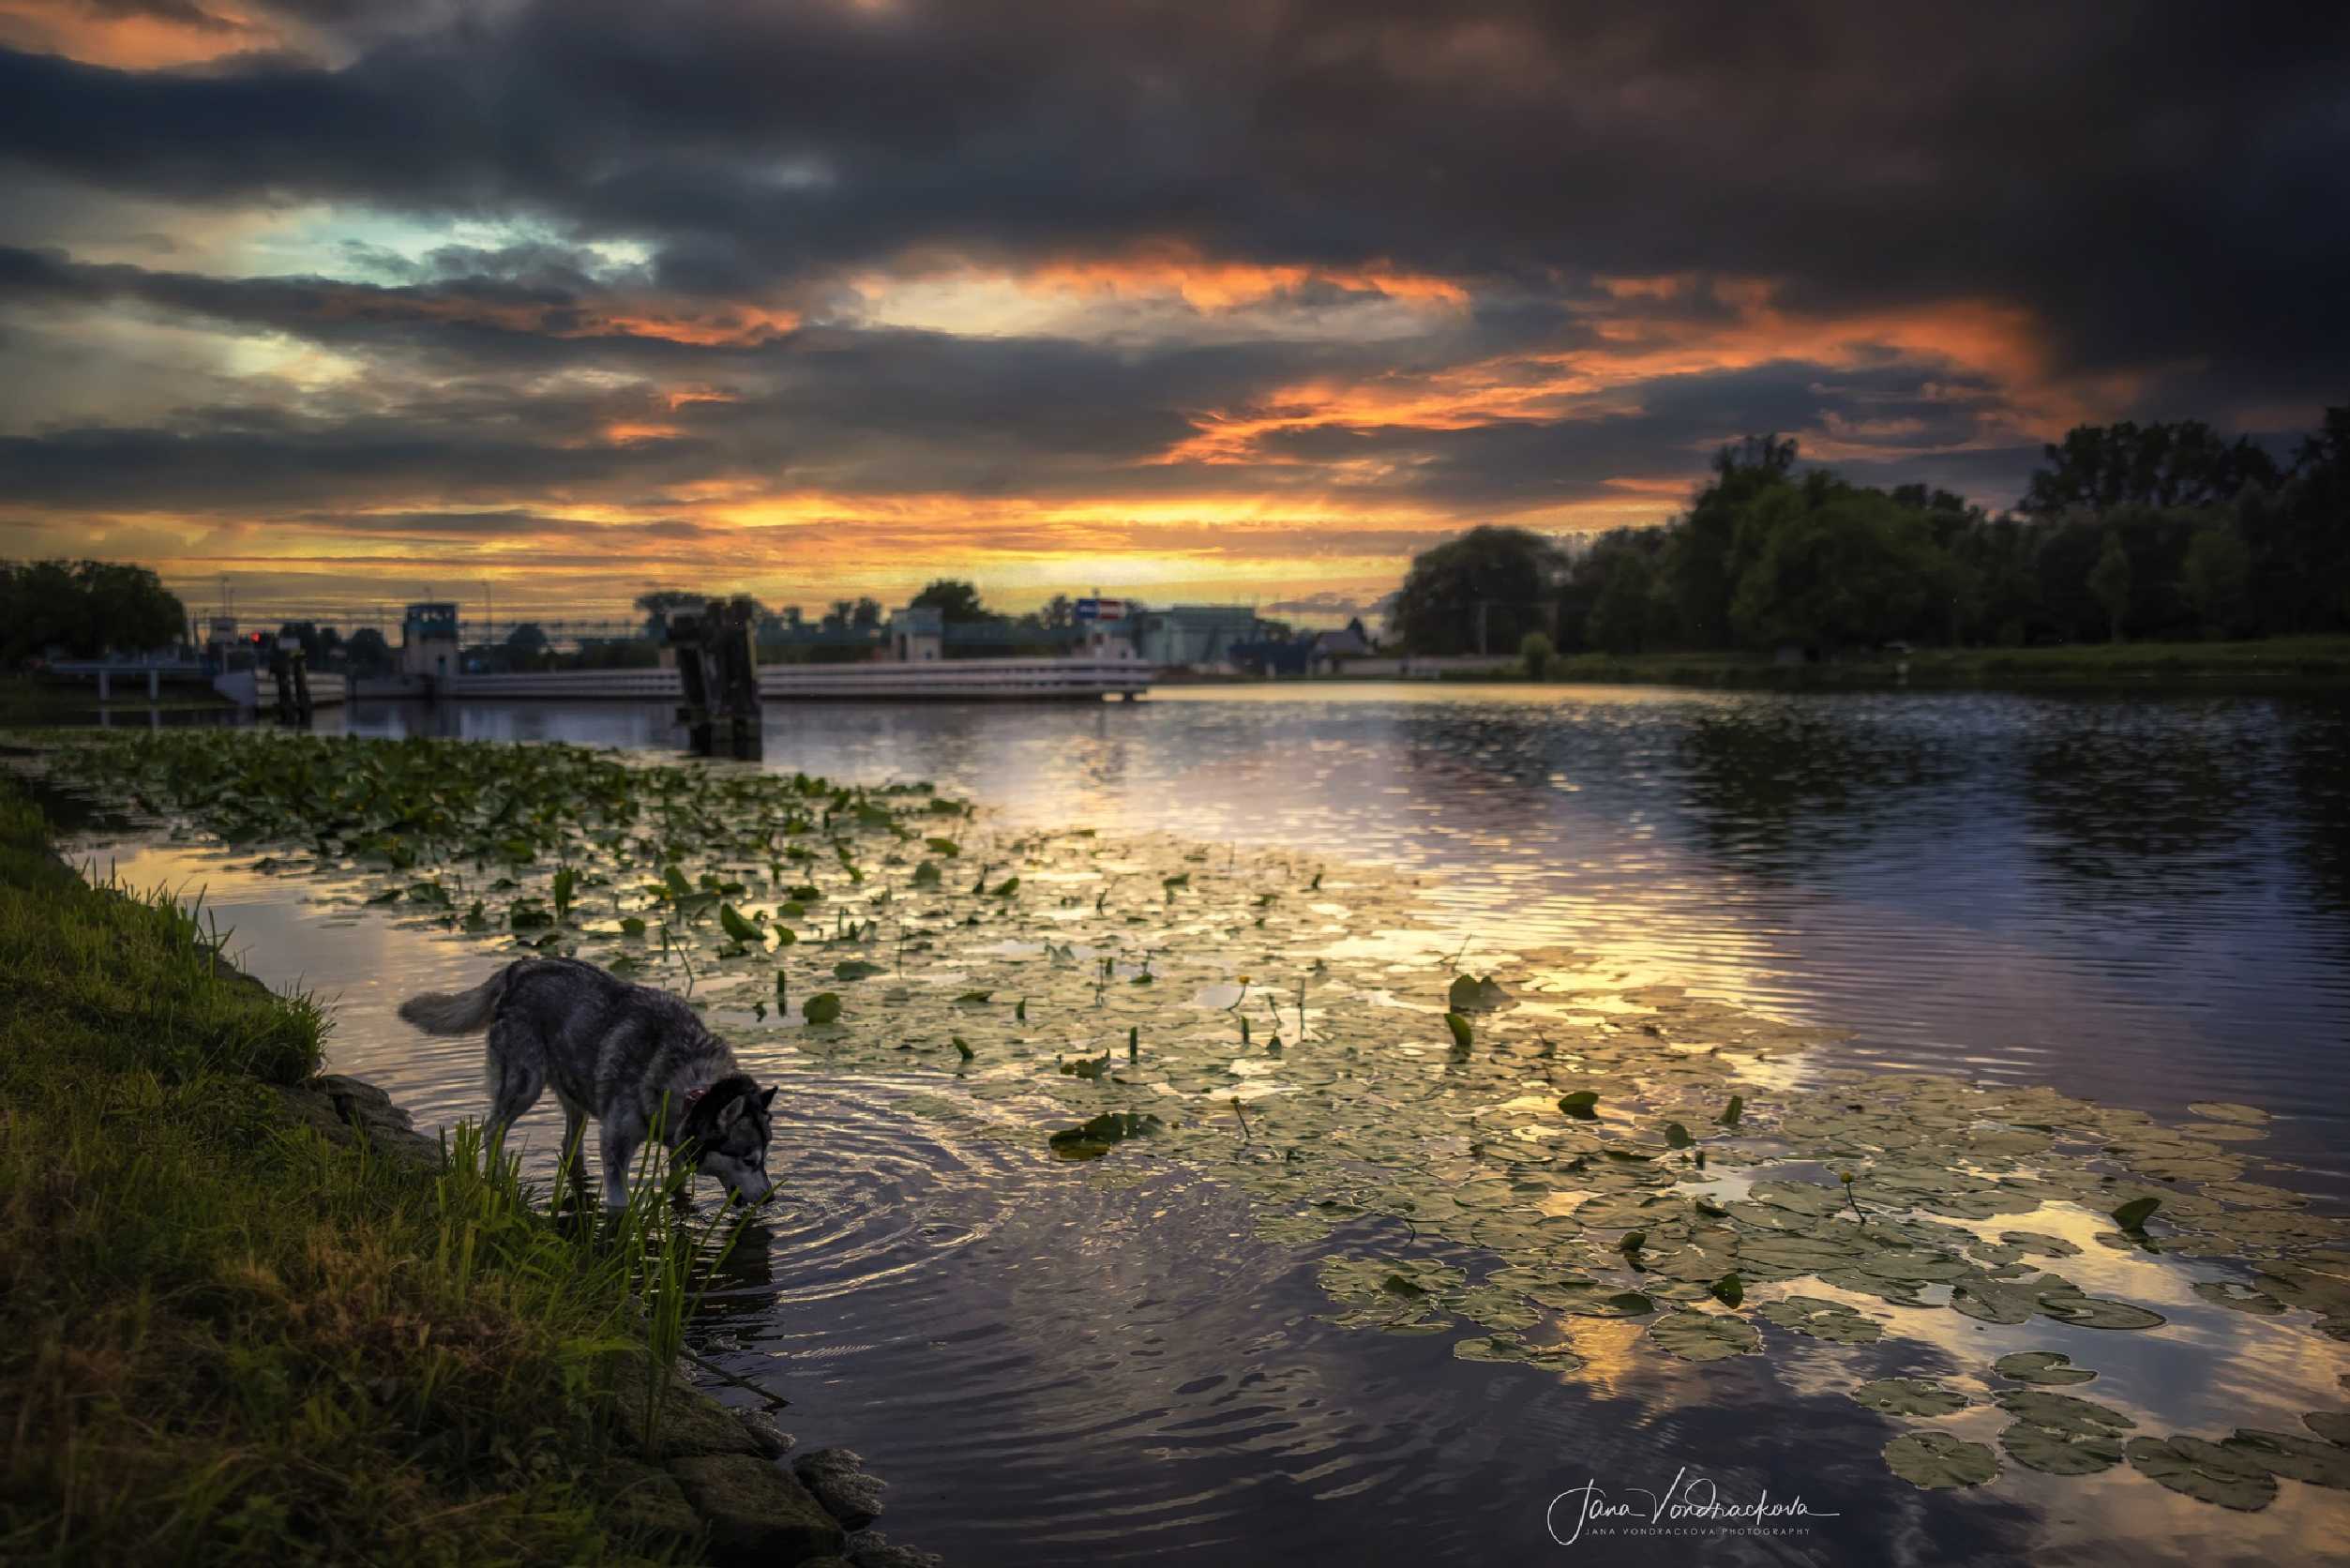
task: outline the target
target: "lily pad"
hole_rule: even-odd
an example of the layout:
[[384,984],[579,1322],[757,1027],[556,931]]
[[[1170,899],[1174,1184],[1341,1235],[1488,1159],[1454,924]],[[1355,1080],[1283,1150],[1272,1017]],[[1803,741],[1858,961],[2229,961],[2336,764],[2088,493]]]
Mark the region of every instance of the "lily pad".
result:
[[2019,1420],[2002,1430],[1999,1437],[2000,1447],[2019,1465],[2046,1473],[2064,1475],[2091,1474],[2110,1468],[2124,1458],[2123,1440],[2108,1435],[2079,1433],[2045,1427]]
[[2193,1438],[2175,1437],[2168,1440],[2134,1437],[2125,1446],[2125,1455],[2133,1468],[2169,1489],[2205,1502],[2237,1511],[2252,1512],[2266,1508],[2276,1498],[2276,1481],[2263,1460]]
[[1949,1414],[1966,1408],[1970,1402],[1966,1395],[1930,1380],[1911,1378],[1890,1378],[1863,1383],[1852,1390],[1850,1396],[1864,1407],[1893,1414],[1933,1417]]
[[2032,1231],[2002,1231],[1999,1240],[2004,1244],[2017,1248],[2027,1255],[2055,1258],[2078,1256],[2082,1250],[2076,1244],[2063,1238]]
[[2039,1297],[2039,1309],[2047,1316],[2074,1326],[2112,1330],[2138,1330],[2158,1327],[2167,1319],[2153,1311],[2124,1303],[2086,1295],[2074,1289],[2048,1291]]
[[1880,1322],[1836,1300],[1792,1294],[1783,1300],[1766,1303],[1755,1308],[1758,1315],[1775,1325],[1802,1334],[1840,1344],[1864,1344],[1877,1341],[1883,1331]]
[[1983,1485],[1998,1473],[1998,1456],[1987,1446],[1938,1431],[1905,1433],[1888,1442],[1882,1452],[1888,1467],[1900,1477],[1923,1489],[1944,1489]]
[[2280,1316],[2286,1310],[2284,1304],[2267,1293],[2237,1281],[2228,1280],[2211,1281],[2196,1281],[2192,1287],[2195,1295],[2218,1304],[2259,1316]]
[[2222,1440],[2221,1447],[2278,1475],[2331,1489],[2350,1491],[2350,1448],[2291,1434],[2239,1427],[2232,1438]]
[[1664,1315],[1650,1325],[1648,1332],[1665,1350],[1683,1360],[1703,1363],[1753,1353],[1759,1349],[1760,1336],[1750,1322],[1734,1316],[1681,1310]]
[[2105,1435],[2135,1428],[2135,1421],[2122,1412],[2088,1400],[2037,1389],[2016,1389],[2000,1392],[1995,1403],[2020,1420],[2055,1431],[2083,1436]]
[[2237,1103],[2222,1102],[2193,1102],[2187,1107],[2188,1110],[2206,1119],[2246,1124],[2257,1124],[2265,1123],[2269,1119],[2267,1113],[2258,1108]]
[[1053,1133],[1047,1142],[1054,1153],[1067,1159],[1092,1159],[1107,1153],[1113,1145],[1126,1139],[1160,1131],[1164,1124],[1155,1115],[1106,1111],[1079,1126]]
[[2069,1356],[2060,1351],[2019,1351],[1999,1358],[1995,1364],[1995,1370],[2003,1378],[2026,1383],[2047,1386],[2066,1386],[2093,1380],[2098,1374],[2091,1370],[2072,1365]]
[[841,998],[831,990],[813,994],[803,1001],[801,1010],[804,1020],[810,1025],[827,1025],[838,1021],[842,1012]]
[[1529,1345],[1516,1334],[1505,1333],[1462,1339],[1454,1344],[1454,1358],[1473,1362],[1535,1364],[1561,1372],[1576,1370],[1585,1364],[1571,1346],[1565,1344]]

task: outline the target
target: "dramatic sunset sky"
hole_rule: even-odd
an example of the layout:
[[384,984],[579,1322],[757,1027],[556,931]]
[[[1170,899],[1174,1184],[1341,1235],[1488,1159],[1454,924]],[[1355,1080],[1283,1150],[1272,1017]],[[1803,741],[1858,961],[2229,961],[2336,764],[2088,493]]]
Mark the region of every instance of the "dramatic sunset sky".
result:
[[434,591],[515,611],[615,613],[646,586],[746,588],[776,604],[903,595],[933,574],[971,576],[1005,607],[1090,589],[1339,615],[1389,591],[1413,550],[1476,520],[1569,532],[1665,519],[1722,442],[1772,429],[1858,478],[1936,481],[1995,506],[2014,500],[2042,442],[2083,418],[2202,416],[2230,431],[2292,432],[2350,395],[2350,8],[2103,3],[1907,7],[1263,0],[1002,4],[452,0],[0,0],[0,556],[92,555],[153,563],[202,610],[225,572],[248,612],[347,614]]

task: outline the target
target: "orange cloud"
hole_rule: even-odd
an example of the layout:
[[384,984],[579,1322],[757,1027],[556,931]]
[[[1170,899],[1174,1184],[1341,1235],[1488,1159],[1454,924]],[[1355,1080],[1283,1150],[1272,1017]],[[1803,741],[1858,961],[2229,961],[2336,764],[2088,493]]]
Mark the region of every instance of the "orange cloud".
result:
[[[1764,279],[1603,279],[1604,302],[1586,309],[1596,345],[1564,352],[1503,355],[1428,372],[1392,372],[1356,382],[1310,381],[1278,388],[1247,409],[1201,411],[1191,419],[1197,432],[1151,460],[1163,465],[1266,463],[1263,442],[1279,433],[1324,428],[1454,430],[1514,420],[1555,420],[1634,412],[1637,385],[1663,377],[1732,371],[1789,359],[1842,369],[1880,362],[1888,354],[1937,363],[1986,379],[2001,389],[2011,429],[2048,438],[2111,404],[2123,388],[2065,386],[2054,382],[2037,323],[2022,308],[1966,298],[1906,310],[1837,315],[1789,310],[1776,304],[1777,286]],[[1850,438],[1869,432],[1849,427],[1806,447],[1825,459],[1859,450]],[[1699,290],[1733,314],[1680,314],[1665,309]]]
[[87,64],[123,69],[157,69],[202,64],[238,52],[280,47],[288,41],[277,29],[230,5],[212,6],[179,18],[139,12],[110,12],[82,0],[0,0],[0,43],[32,52],[56,53]]
[[649,300],[584,304],[572,301],[488,297],[475,294],[353,287],[331,287],[319,301],[319,313],[328,320],[435,321],[571,339],[614,337],[652,339],[696,346],[748,346],[769,341],[798,330],[798,314],[739,302],[707,305]]
[[1461,307],[1469,302],[1469,291],[1448,278],[1397,272],[1381,262],[1349,268],[1213,261],[1187,243],[1163,242],[1132,249],[1115,256],[1051,261],[1020,275],[1019,285],[1032,291],[1063,290],[1125,295],[1172,293],[1201,311],[1228,310],[1314,283],[1409,301]]

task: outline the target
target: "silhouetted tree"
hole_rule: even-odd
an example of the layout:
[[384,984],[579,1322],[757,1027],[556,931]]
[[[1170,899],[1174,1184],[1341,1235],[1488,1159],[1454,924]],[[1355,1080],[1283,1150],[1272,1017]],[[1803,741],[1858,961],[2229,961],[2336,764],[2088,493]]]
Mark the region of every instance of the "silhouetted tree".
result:
[[2087,578],[2087,587],[2105,611],[2110,620],[2112,641],[2123,641],[2125,621],[2130,608],[2132,576],[2130,561],[2118,534],[2108,533],[2105,536],[2101,550]]
[[940,611],[943,620],[950,623],[969,623],[987,619],[987,614],[975,586],[967,580],[942,579],[930,582],[910,600],[910,607],[931,609]]
[[107,562],[49,560],[30,563],[0,562],[0,664],[15,665],[53,646],[75,657],[96,657],[107,652],[141,653],[175,644],[185,633],[186,612],[180,600],[163,587],[156,572],[142,566]]
[[2197,530],[2184,556],[2179,589],[2207,636],[2228,636],[2243,622],[2251,566],[2250,551],[2233,528],[2222,522],[2208,524]]
[[352,634],[346,645],[346,655],[351,667],[362,672],[376,672],[388,670],[393,662],[388,642],[381,631],[373,627],[360,627]]
[[1548,607],[1566,570],[1566,560],[1556,545],[1535,534],[1517,528],[1480,526],[1415,556],[1388,621],[1414,652],[1435,655],[1514,649],[1528,631],[1546,629]]

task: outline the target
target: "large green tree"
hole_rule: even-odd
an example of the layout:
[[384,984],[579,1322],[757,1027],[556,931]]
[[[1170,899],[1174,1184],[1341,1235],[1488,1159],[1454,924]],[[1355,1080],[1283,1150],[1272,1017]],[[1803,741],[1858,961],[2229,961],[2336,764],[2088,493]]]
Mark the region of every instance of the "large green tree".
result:
[[94,561],[48,560],[29,563],[0,562],[0,663],[13,666],[53,647],[74,657],[95,657],[107,653],[143,653],[173,645],[186,634],[186,608],[151,569],[132,565]]
[[1479,526],[1415,556],[1388,621],[1413,652],[1431,656],[1487,652],[1514,653],[1528,633],[1547,630],[1551,606],[1567,571],[1564,554],[1550,540],[1521,528]]
[[2197,506],[2234,502],[2248,485],[2273,486],[2281,476],[2275,460],[2256,444],[2242,436],[2229,443],[2199,420],[2176,423],[2083,425],[2069,431],[2061,443],[2043,447],[2044,466],[2033,475],[2019,508],[2031,516],[2051,516],[2082,506],[2097,513],[2126,505],[2151,507]]
[[1751,556],[1734,593],[1729,618],[1740,642],[1755,648],[1796,646],[1828,652],[1849,646],[1869,646],[1912,632],[1927,615],[1947,569],[1921,516],[1878,490],[1855,489],[1816,474],[1800,486],[1789,486],[1768,496],[1741,520],[1741,552]]

